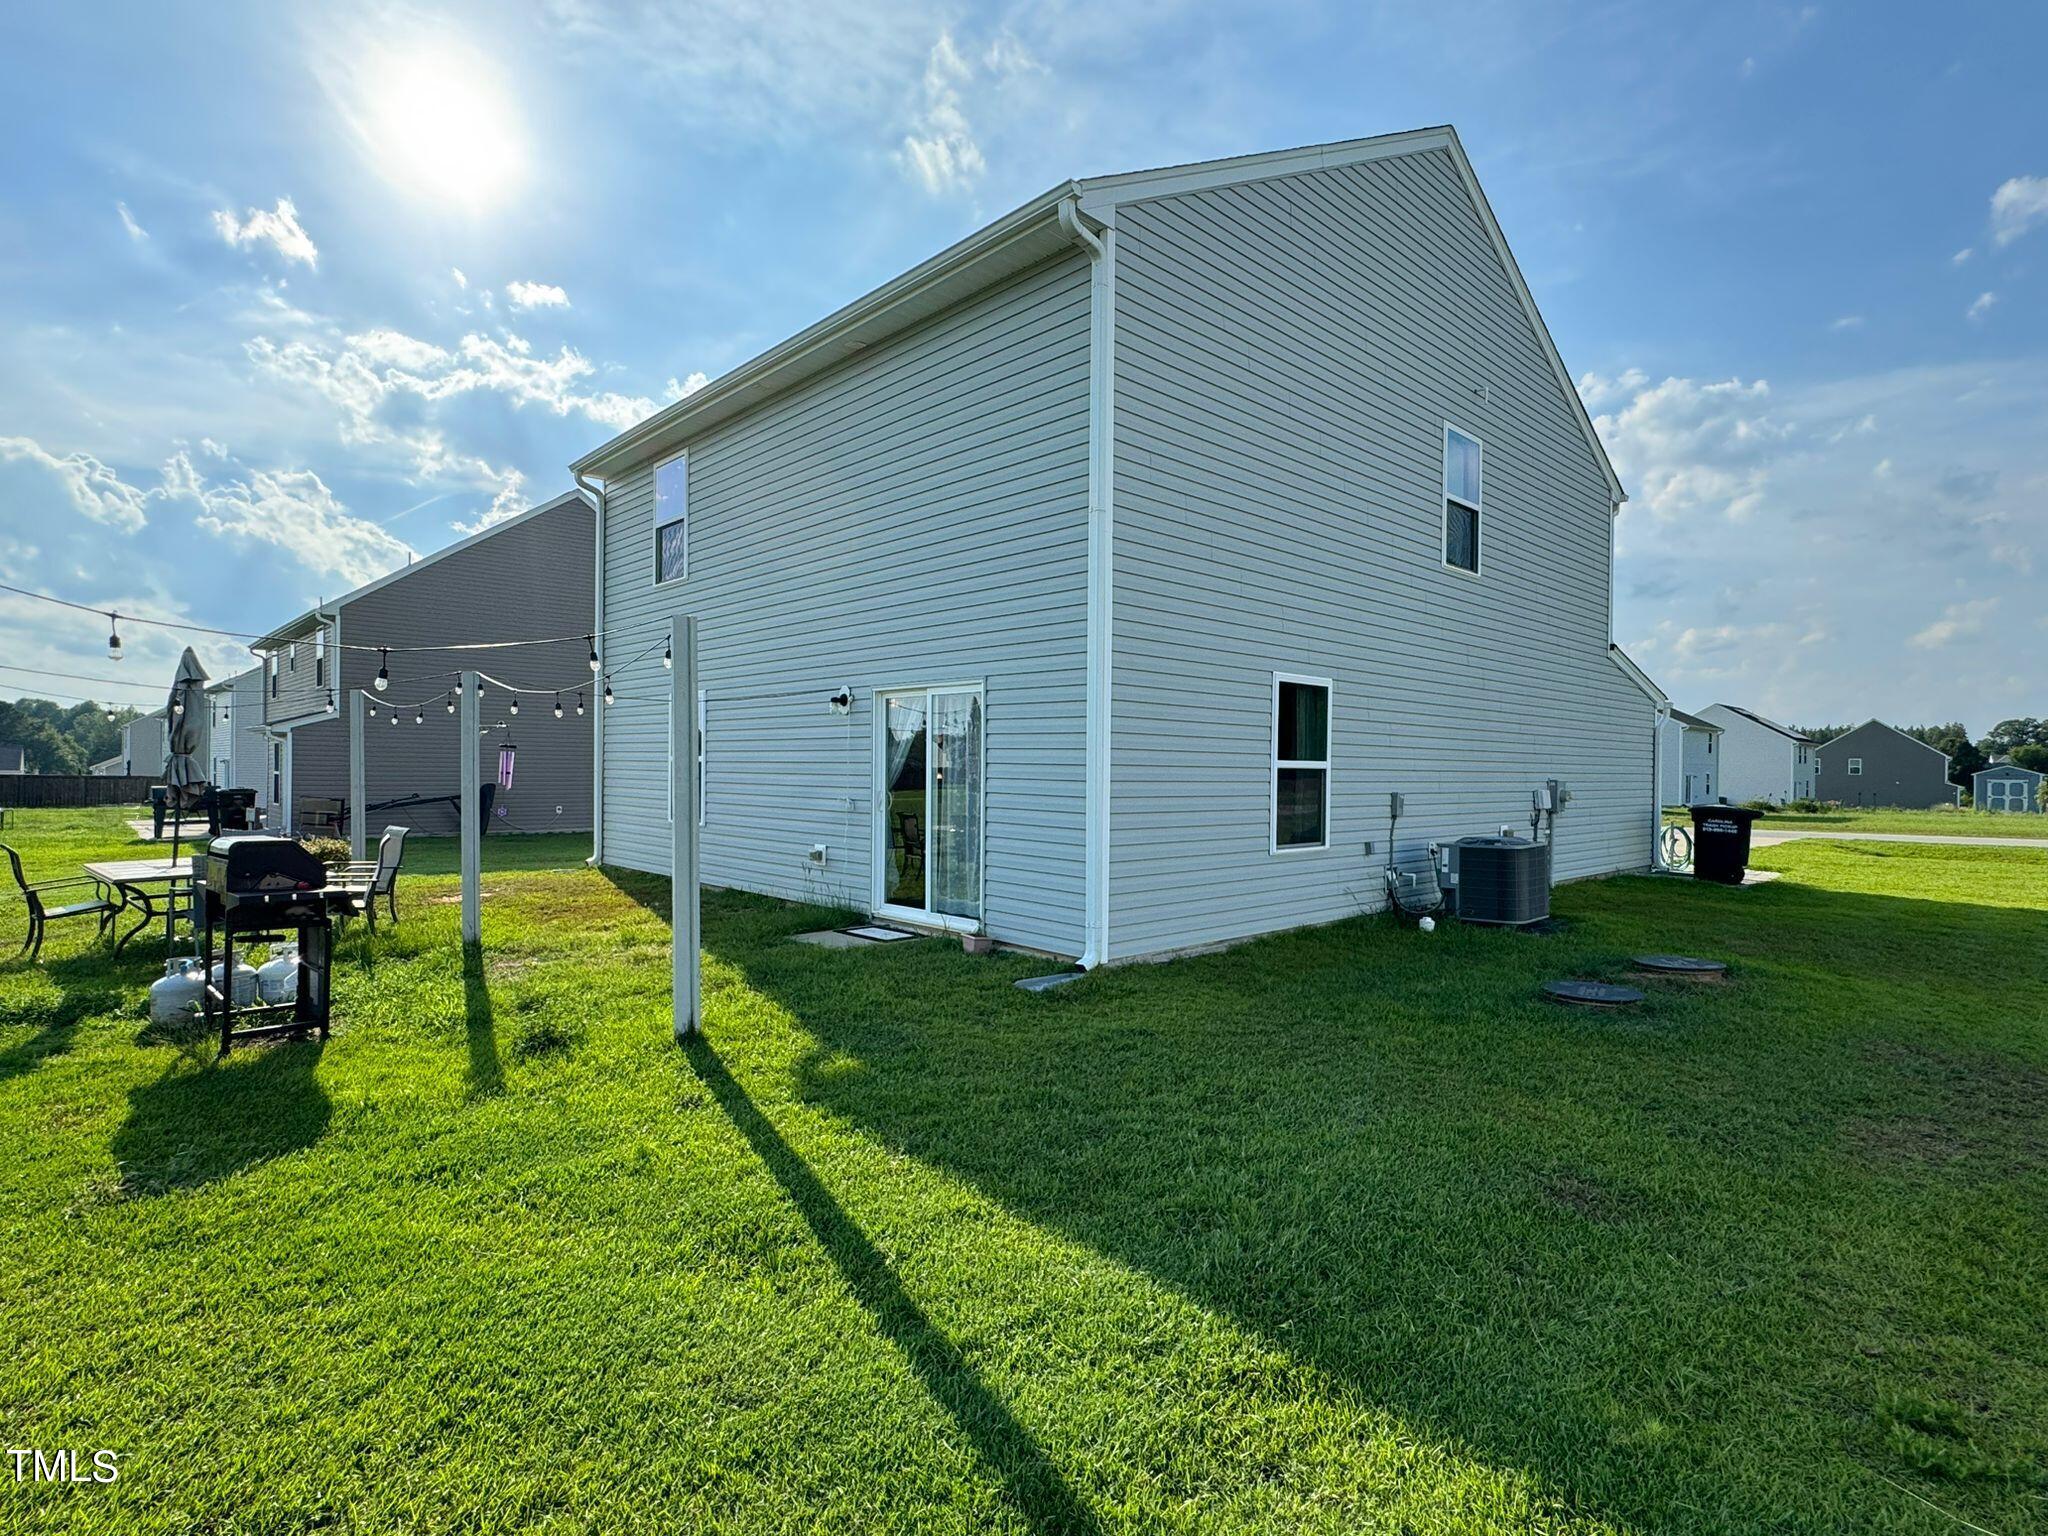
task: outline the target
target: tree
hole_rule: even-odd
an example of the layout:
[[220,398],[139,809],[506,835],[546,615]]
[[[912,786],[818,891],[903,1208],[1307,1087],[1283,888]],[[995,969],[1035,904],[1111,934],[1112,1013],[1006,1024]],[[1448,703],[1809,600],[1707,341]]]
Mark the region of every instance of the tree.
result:
[[1972,774],[1988,765],[1988,756],[1957,726],[1954,733],[1930,743],[1951,758],[1949,781],[1966,788],[1970,786]]
[[2048,746],[2034,743],[2027,743],[2015,747],[2011,754],[2012,761],[2022,767],[2044,772],[2048,772]]
[[113,756],[120,750],[120,725],[137,717],[138,711],[125,707],[114,711],[114,721],[106,721],[106,707],[89,702],[67,707],[45,699],[24,698],[13,702],[0,702],[0,741],[17,742],[24,747],[27,767],[33,773],[82,774],[95,762]]
[[2009,755],[2018,747],[2029,745],[2048,746],[2048,721],[2029,717],[2017,717],[1999,722],[1979,743],[1991,755]]

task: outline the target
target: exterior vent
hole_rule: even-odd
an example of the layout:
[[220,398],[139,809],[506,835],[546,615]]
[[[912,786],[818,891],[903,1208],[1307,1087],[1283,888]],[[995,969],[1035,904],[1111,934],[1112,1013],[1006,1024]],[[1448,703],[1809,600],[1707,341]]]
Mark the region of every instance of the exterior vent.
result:
[[1542,921],[1549,916],[1549,866],[1547,846],[1516,836],[1477,836],[1460,839],[1456,845],[1457,891],[1457,915],[1467,923],[1518,926]]

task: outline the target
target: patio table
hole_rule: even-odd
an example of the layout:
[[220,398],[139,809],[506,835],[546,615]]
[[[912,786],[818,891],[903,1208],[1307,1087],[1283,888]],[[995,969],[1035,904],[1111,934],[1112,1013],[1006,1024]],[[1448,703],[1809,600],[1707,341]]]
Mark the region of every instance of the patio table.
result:
[[161,913],[164,918],[166,945],[171,943],[179,907],[200,878],[201,855],[177,858],[108,860],[83,865],[84,872],[115,890],[123,910],[138,908],[141,915],[132,928],[117,938],[114,951],[118,954],[123,946]]

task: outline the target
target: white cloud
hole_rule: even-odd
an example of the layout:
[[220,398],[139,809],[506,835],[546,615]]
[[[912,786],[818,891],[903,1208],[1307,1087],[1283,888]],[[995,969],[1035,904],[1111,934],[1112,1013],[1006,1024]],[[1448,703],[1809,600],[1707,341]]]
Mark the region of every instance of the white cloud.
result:
[[1660,520],[1697,512],[1739,522],[1753,517],[1763,504],[1770,481],[1771,461],[1794,430],[1769,414],[1769,385],[1761,379],[1748,384],[1739,379],[1708,383],[1673,377],[1652,386],[1638,369],[1611,379],[1588,373],[1579,383],[1589,407],[1619,406],[1596,416],[1595,423],[1633,499]]
[[665,398],[671,402],[688,397],[706,386],[709,382],[708,375],[701,371],[695,371],[680,381],[671,375],[665,386]]
[[24,437],[0,437],[0,461],[32,463],[58,478],[75,510],[93,520],[131,534],[145,526],[149,494],[123,481],[117,471],[91,455],[79,451],[61,456],[51,454],[35,441]]
[[466,274],[458,266],[450,269],[452,279],[458,288],[466,290],[469,285]]
[[181,449],[164,465],[161,494],[167,499],[193,503],[197,526],[225,537],[269,543],[283,549],[307,569],[355,587],[406,563],[412,549],[373,522],[351,514],[318,475],[310,470],[271,470],[244,468],[240,477],[209,483]]
[[1969,321],[1981,321],[1998,302],[1998,295],[1990,291],[1984,291],[1970,304],[1965,313]]
[[954,45],[950,32],[942,32],[931,50],[922,81],[922,104],[913,117],[911,132],[902,141],[900,159],[925,190],[935,196],[971,190],[986,171],[986,162],[963,109],[960,88],[972,74]]
[[147,231],[138,223],[124,201],[117,201],[115,206],[122,226],[131,241],[139,244],[145,242],[150,238]]
[[216,459],[224,459],[228,457],[228,450],[225,445],[216,440],[209,437],[201,437],[200,444],[202,450]]
[[1865,316],[1852,314],[1839,317],[1830,323],[1830,330],[1838,332],[1860,329],[1866,324]]
[[564,289],[557,285],[523,281],[513,281],[505,285],[505,292],[514,310],[519,311],[545,307],[569,307],[569,299]]
[[1943,616],[1911,636],[1908,643],[1917,648],[1928,649],[1946,646],[1957,640],[1981,634],[1999,605],[1999,598],[1990,597],[1946,605]]
[[1953,266],[1960,266],[1968,262],[1974,254],[1974,247],[1964,247],[1955,252],[1950,259]]
[[299,223],[294,203],[289,197],[280,197],[273,211],[250,208],[245,217],[238,220],[231,210],[216,210],[212,215],[214,227],[225,242],[234,247],[248,249],[260,243],[268,244],[287,262],[302,262],[310,268],[317,267],[318,252],[311,238]]
[[2007,180],[1998,187],[1991,198],[1990,212],[1994,242],[2002,247],[2048,220],[2048,177],[2019,176]]

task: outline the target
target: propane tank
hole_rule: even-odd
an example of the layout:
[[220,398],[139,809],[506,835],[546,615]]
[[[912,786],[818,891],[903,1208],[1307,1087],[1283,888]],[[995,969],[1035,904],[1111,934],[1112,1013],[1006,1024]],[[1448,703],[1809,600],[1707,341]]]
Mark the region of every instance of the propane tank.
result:
[[256,972],[258,994],[263,1002],[275,1004],[296,1001],[299,955],[295,944],[286,944],[274,953]]
[[151,984],[149,991],[149,1017],[153,1023],[165,1024],[183,1021],[200,1009],[204,990],[203,974],[199,962],[190,956],[167,961],[164,976]]
[[[257,998],[257,974],[254,968],[238,960],[234,967],[232,993],[233,1004],[237,1007],[249,1006]],[[211,971],[211,982],[214,987],[224,993],[229,991],[224,979],[225,962],[216,962]]]

